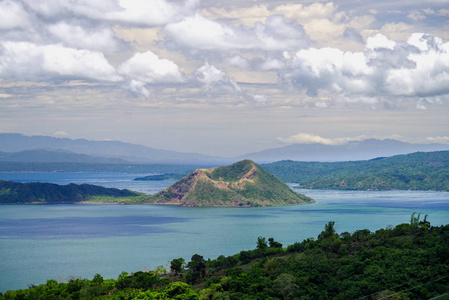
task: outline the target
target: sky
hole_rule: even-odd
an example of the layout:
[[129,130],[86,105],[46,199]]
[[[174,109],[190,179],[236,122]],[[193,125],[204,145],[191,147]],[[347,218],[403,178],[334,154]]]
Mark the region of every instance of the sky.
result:
[[161,0],[0,0],[0,132],[98,140],[116,140],[149,146],[154,148],[230,157],[252,152],[299,143],[339,144],[370,138],[392,138],[411,143],[449,143],[449,0],[400,1],[396,0],[323,1],[231,0],[202,1],[198,0],[175,1]]

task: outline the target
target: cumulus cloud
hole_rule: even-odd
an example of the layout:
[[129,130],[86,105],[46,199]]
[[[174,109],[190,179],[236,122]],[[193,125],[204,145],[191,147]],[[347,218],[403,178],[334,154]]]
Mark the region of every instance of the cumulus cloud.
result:
[[265,23],[256,23],[254,27],[238,26],[231,26],[208,19],[198,15],[186,18],[180,22],[167,25],[165,31],[168,37],[179,47],[184,47],[201,50],[230,50],[234,49],[247,50],[251,50],[256,49],[270,51],[276,51],[298,49],[305,47],[308,43],[308,38],[304,32],[302,26],[287,22],[282,16],[272,16],[268,17]]
[[115,36],[114,32],[111,28],[91,29],[87,30],[80,26],[73,25],[62,22],[49,25],[48,30],[57,40],[62,42],[65,46],[81,49],[86,49],[100,51],[113,52],[125,48],[122,44]]
[[21,4],[14,1],[10,1],[0,1],[0,30],[20,28],[28,27],[30,24],[30,19],[28,14],[24,8]]
[[447,136],[439,136],[435,137],[427,137],[426,139],[428,142],[435,143],[449,144],[449,137]]
[[277,140],[283,143],[290,144],[310,144],[315,143],[329,145],[342,145],[347,143],[351,141],[362,141],[368,138],[365,136],[361,136],[350,138],[351,137],[337,138],[326,138],[316,135],[304,133],[300,133],[286,138],[278,137]]
[[148,85],[153,84],[163,84],[178,83],[184,81],[183,76],[178,66],[173,62],[167,59],[160,59],[156,54],[151,51],[147,51],[143,53],[137,53],[132,57],[119,65],[118,72],[127,79],[128,83],[126,88],[136,95],[141,95],[145,97],[150,97],[150,90],[148,89]]
[[11,42],[7,41],[0,44],[0,77],[10,80],[28,80],[37,81],[41,80],[78,79],[86,79],[117,82],[123,79],[116,72],[115,68],[111,66],[102,53],[93,51],[83,50],[79,50],[58,45],[38,45],[26,42]]
[[310,49],[298,51],[294,57],[293,66],[280,77],[289,81],[297,88],[306,89],[309,95],[317,95],[320,90],[345,96],[366,96],[370,97],[385,96],[430,97],[449,93],[449,43],[443,43],[441,39],[432,35],[421,34],[413,34],[407,42],[394,42],[380,34],[367,40],[365,52],[346,52],[333,48]]
[[294,20],[301,20],[303,23],[305,20],[322,19],[330,19],[334,17],[337,11],[337,7],[331,2],[325,4],[319,3],[314,3],[308,6],[305,6],[301,4],[293,4],[291,3],[275,7],[274,12],[278,14],[283,14],[286,18]]
[[205,90],[209,91],[226,90],[236,92],[242,92],[236,81],[228,76],[228,75],[214,66],[208,64],[210,63],[205,63],[202,67],[198,68],[195,74],[196,80],[197,80],[204,85]]
[[177,65],[172,61],[165,59],[160,59],[156,54],[151,51],[148,51],[143,53],[137,53],[129,59],[121,64],[118,68],[119,73],[124,76],[131,79],[146,83],[156,83],[179,82],[183,81],[182,75]]
[[69,1],[47,0],[22,0],[29,8],[37,14],[50,19],[56,19],[69,18],[74,16],[78,18],[81,17],[92,20],[97,20],[110,21],[141,26],[156,26],[179,20],[184,16],[192,14],[198,2],[197,0],[189,0],[184,3],[179,4],[163,0],[154,0],[150,1],[142,0],[109,0],[91,1],[77,0]]

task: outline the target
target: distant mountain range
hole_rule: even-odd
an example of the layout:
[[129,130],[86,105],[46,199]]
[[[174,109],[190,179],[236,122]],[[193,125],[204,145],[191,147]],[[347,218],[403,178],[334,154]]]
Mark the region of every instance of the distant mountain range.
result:
[[67,163],[69,162],[74,163],[117,164],[126,164],[130,162],[122,159],[116,158],[110,158],[94,156],[84,154],[76,153],[66,150],[55,150],[37,149],[35,150],[28,150],[16,152],[0,152],[0,162],[16,162],[25,163],[29,162],[46,163]]
[[267,163],[284,160],[305,161],[319,161],[323,162],[367,160],[379,157],[385,157],[416,152],[428,152],[449,150],[449,144],[413,144],[390,139],[381,140],[371,139],[360,141],[355,141],[342,145],[306,144],[297,144],[246,154],[238,157],[228,158],[204,155],[196,153],[186,153],[152,148],[145,146],[115,141],[91,141],[84,139],[57,138],[46,136],[27,136],[15,133],[0,133],[0,162],[58,162],[120,164],[130,163],[135,164],[204,164],[217,165],[239,161],[245,159],[249,159],[259,163]]
[[367,160],[379,157],[386,157],[403,154],[407,154],[417,152],[428,152],[449,150],[449,145],[445,144],[413,144],[390,139],[379,140],[377,139],[368,139],[361,141],[354,141],[341,145],[307,144],[296,144],[283,147],[265,150],[259,152],[251,153],[239,157],[236,159],[250,159],[260,163],[267,163],[284,160],[303,161],[318,161],[323,162]]
[[[215,163],[223,160],[222,158],[193,153],[185,153],[173,151],[156,149],[144,146],[116,141],[91,141],[84,139],[80,139],[58,138],[46,136],[26,136],[21,134],[11,133],[0,134],[0,151],[7,152],[18,152],[32,150],[37,150],[41,151],[38,153],[28,152],[29,155],[37,158],[39,153],[45,156],[46,155],[41,149],[47,150],[47,154],[52,150],[64,150],[69,151],[73,154],[83,154],[96,157],[120,159],[125,162],[138,163],[190,163],[194,164],[201,163]],[[80,162],[80,156],[73,155],[74,162]],[[85,163],[89,163],[93,157],[85,157]],[[68,159],[70,155],[67,151],[65,158]]]

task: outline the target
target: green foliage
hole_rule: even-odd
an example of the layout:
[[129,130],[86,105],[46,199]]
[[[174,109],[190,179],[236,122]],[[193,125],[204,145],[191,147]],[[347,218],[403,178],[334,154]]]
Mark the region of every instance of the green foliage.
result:
[[238,181],[254,167],[254,163],[249,160],[242,160],[231,165],[215,168],[212,172],[208,174],[211,179],[217,181],[234,182]]
[[267,247],[268,249],[267,241],[266,243],[266,238],[264,237],[259,236],[257,242],[257,249],[260,250],[264,251]]
[[184,268],[185,264],[185,260],[183,258],[179,258],[177,259],[173,259],[170,263],[170,268],[172,272],[174,272],[175,275],[182,272]]
[[320,162],[309,162],[283,161],[262,165],[265,169],[285,182],[298,183],[301,188],[328,189],[353,190],[426,190],[449,191],[449,151],[427,152],[421,152],[363,161],[337,162],[328,163]]
[[[449,225],[436,227],[430,225],[426,218],[421,222],[419,215],[413,214],[410,224],[401,224],[372,232],[365,229],[337,234],[334,221],[327,223],[317,239],[309,238],[288,246],[286,250],[275,246],[275,239],[269,238],[270,248],[264,237],[258,237],[255,250],[241,251],[238,255],[226,257],[221,256],[214,260],[207,261],[208,271],[203,256],[195,254],[188,264],[189,270],[184,276],[161,275],[156,272],[121,273],[116,280],[112,279],[105,280],[97,273],[92,280],[82,279],[73,279],[66,283],[59,283],[54,280],[48,280],[46,284],[0,294],[0,299],[101,299],[360,299],[446,299],[449,291]],[[184,263],[183,259],[175,259],[171,262],[173,270]]]
[[270,248],[282,248],[282,244],[274,240],[275,239],[271,237],[271,238],[268,239],[269,244]]

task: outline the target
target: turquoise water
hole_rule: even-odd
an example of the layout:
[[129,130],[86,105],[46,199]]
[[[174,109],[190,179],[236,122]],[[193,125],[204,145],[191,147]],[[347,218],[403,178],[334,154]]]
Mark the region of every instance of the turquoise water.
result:
[[[314,204],[282,207],[252,208],[196,208],[155,205],[138,205],[134,206],[85,204],[63,205],[18,205],[0,206],[0,293],[10,289],[26,288],[29,284],[42,284],[48,279],[66,281],[73,277],[92,278],[98,272],[106,278],[116,278],[122,271],[134,272],[163,265],[168,269],[168,262],[174,258],[183,257],[188,261],[195,252],[207,258],[215,258],[220,255],[231,255],[243,250],[254,249],[258,236],[272,237],[286,246],[309,237],[316,237],[328,221],[335,221],[337,232],[352,231],[365,228],[373,230],[410,221],[410,216],[414,211],[429,215],[428,219],[432,225],[448,224],[449,218],[449,193],[400,191],[380,192],[371,191],[359,192],[316,190],[298,190],[318,201]],[[44,181],[62,184],[71,182],[99,184],[110,187],[127,188],[153,193],[167,186],[172,182],[139,182],[131,181],[137,174],[67,173],[0,173],[0,179],[23,181]]]

